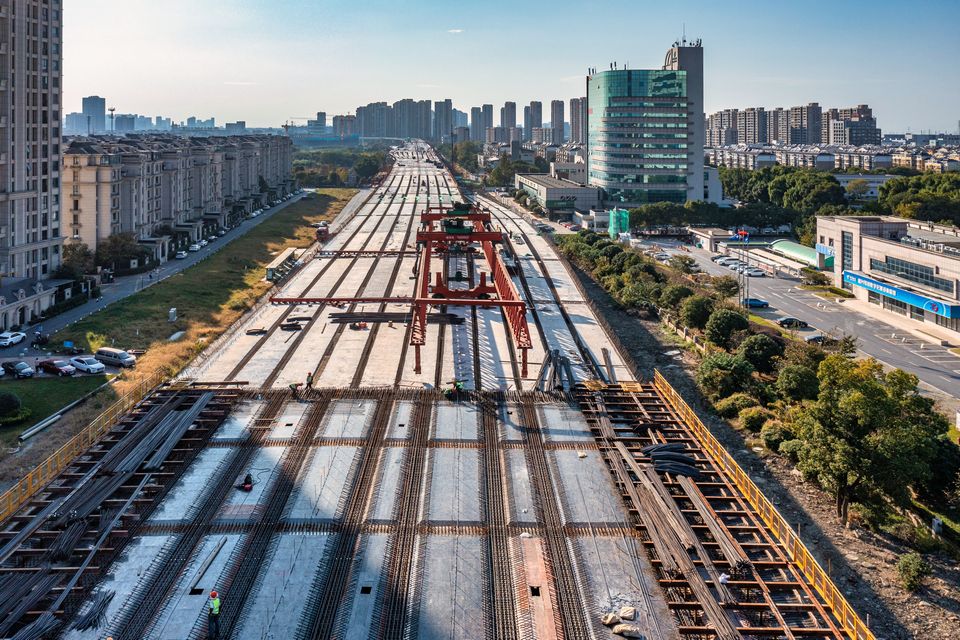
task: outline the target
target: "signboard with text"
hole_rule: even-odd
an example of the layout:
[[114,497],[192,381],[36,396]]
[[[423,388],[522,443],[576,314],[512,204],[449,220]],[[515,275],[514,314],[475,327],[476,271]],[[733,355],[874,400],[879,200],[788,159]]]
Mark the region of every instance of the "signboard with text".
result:
[[856,272],[844,271],[843,277],[844,282],[872,291],[882,296],[897,300],[904,303],[909,304],[946,318],[953,318],[960,317],[960,306],[950,305],[942,301],[930,298],[865,276]]

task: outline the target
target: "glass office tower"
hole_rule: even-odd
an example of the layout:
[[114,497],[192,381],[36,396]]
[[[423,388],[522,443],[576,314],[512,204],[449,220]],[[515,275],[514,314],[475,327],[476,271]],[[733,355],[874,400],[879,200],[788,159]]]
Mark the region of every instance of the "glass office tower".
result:
[[[682,70],[612,70],[593,73],[587,77],[588,103],[588,183],[604,188],[606,202],[623,206],[633,206],[657,202],[686,202],[692,176],[694,123],[687,97],[687,72]],[[703,197],[691,194],[690,200]]]

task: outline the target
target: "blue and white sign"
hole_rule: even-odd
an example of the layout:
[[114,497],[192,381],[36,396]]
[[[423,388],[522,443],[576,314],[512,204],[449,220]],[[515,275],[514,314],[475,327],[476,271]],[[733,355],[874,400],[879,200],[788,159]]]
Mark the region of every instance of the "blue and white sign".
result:
[[865,276],[856,272],[844,271],[843,276],[844,282],[858,286],[874,292],[880,295],[906,303],[946,318],[955,318],[960,317],[960,306],[948,304],[942,301],[926,297]]
[[815,248],[816,251],[829,257],[835,257],[835,252],[834,248],[824,244],[820,243],[816,243]]

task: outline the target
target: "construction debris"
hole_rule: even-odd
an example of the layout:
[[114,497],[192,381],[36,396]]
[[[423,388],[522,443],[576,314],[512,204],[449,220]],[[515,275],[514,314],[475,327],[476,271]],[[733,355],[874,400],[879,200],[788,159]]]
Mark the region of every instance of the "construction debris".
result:
[[614,634],[620,635],[626,638],[644,639],[644,636],[640,628],[634,625],[624,624],[615,625],[612,630]]
[[619,615],[622,620],[635,620],[637,613],[636,608],[632,606],[625,606],[620,609]]
[[609,627],[620,624],[621,620],[620,616],[616,613],[607,613],[602,617],[601,621],[604,625]]

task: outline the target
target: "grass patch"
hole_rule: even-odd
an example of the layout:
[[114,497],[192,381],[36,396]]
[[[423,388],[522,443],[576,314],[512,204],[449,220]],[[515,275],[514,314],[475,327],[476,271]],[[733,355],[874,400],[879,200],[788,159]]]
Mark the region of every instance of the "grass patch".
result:
[[826,299],[834,299],[838,297],[848,299],[855,298],[855,295],[843,289],[832,286],[801,284],[799,288],[815,292],[817,295]]
[[[59,340],[70,340],[92,351],[104,345],[127,349],[143,349],[147,351],[137,362],[140,371],[163,370],[172,376],[184,367],[204,346],[217,337],[268,291],[271,285],[263,280],[266,266],[278,252],[289,247],[308,247],[314,240],[314,231],[308,224],[324,220],[331,220],[355,194],[355,189],[321,189],[311,199],[303,199],[286,207],[202,262],[80,321],[58,335]],[[167,322],[168,309],[177,307],[178,322]],[[185,336],[173,344],[166,341],[175,331],[183,331]],[[122,381],[117,391],[124,392]]]
[[792,336],[775,322],[753,313],[748,313],[748,317],[749,321],[763,326],[772,328],[785,337],[790,338]]
[[[58,377],[0,381],[0,391],[10,392],[20,397],[24,408],[30,409],[30,415],[18,424],[4,426],[0,431],[0,442],[4,447],[14,446],[19,435],[24,429],[54,414],[63,407],[97,388],[109,380],[109,376],[102,375],[94,376]],[[113,389],[105,389],[100,395],[114,395]]]

